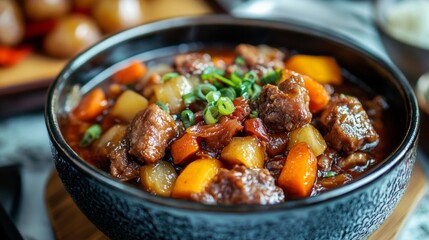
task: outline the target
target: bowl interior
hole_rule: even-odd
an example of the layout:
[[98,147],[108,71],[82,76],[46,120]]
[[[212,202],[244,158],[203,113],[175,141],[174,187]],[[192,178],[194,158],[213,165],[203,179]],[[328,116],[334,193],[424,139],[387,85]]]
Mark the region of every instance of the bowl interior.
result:
[[197,50],[209,47],[224,48],[229,48],[240,43],[261,44],[290,49],[303,53],[309,54],[334,56],[345,71],[345,75],[352,72],[353,78],[362,80],[361,85],[373,92],[384,96],[395,114],[395,129],[399,138],[393,142],[392,152],[388,158],[377,167],[372,170],[363,178],[350,184],[315,197],[284,203],[281,207],[295,207],[319,202],[340,196],[361,187],[379,177],[398,163],[405,149],[410,147],[410,139],[415,138],[418,123],[415,98],[409,85],[400,73],[392,66],[367,52],[352,41],[335,33],[294,22],[282,23],[243,19],[236,19],[224,16],[208,16],[200,18],[185,18],[162,21],[145,25],[129,30],[124,31],[105,40],[78,56],[68,64],[51,86],[48,97],[47,112],[48,129],[55,145],[63,149],[70,158],[72,162],[88,174],[105,183],[153,202],[174,206],[193,207],[199,204],[157,197],[118,182],[113,180],[105,173],[90,166],[68,147],[59,128],[59,123],[64,115],[67,95],[74,84],[81,84],[85,92],[100,83],[125,61],[135,58],[145,61],[162,56],[167,56],[177,53]]

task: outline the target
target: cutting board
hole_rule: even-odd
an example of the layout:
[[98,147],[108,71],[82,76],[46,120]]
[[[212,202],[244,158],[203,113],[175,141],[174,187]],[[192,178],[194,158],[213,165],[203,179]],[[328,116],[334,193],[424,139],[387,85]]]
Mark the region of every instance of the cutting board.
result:
[[[52,172],[46,186],[45,199],[48,213],[56,239],[61,240],[87,239],[88,240],[107,239],[81,212],[75,204],[64,188],[63,185],[56,172]],[[415,168],[408,187],[404,195],[399,204],[392,214],[374,234],[368,239],[373,240],[390,240],[396,238],[408,216],[413,210],[423,195],[426,189],[426,177],[421,167],[417,164]]]
[[[70,59],[57,59],[41,54],[37,50],[23,61],[12,67],[0,67],[0,118],[6,116],[30,110],[42,109],[44,105],[46,90],[51,82],[58,74],[68,61]],[[198,15],[223,12],[221,8],[212,0],[140,0],[145,23],[163,19],[181,16],[185,16]]]
[[[0,88],[1,88],[42,81],[54,78],[68,61],[68,59],[58,59],[46,56],[39,53],[34,53],[22,62],[12,67],[0,68]],[[211,13],[217,11],[213,3],[209,1],[197,0],[141,0],[142,10],[145,22],[149,22],[162,19],[180,16],[191,15],[198,15]]]

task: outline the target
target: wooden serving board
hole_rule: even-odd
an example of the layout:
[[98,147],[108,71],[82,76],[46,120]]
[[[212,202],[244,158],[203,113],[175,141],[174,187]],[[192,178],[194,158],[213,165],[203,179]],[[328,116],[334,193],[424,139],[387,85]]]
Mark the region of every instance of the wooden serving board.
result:
[[[31,110],[43,109],[46,91],[50,83],[59,73],[69,59],[58,59],[47,56],[40,53],[40,49],[35,49],[35,52],[17,65],[10,67],[0,67],[0,117],[7,116]],[[181,16],[199,15],[219,12],[223,12],[219,5],[213,0],[138,0],[141,1],[142,10],[145,22],[149,22],[157,20]]]
[[[64,66],[69,59],[57,59],[38,53],[34,53],[20,63],[11,67],[0,67],[0,89],[2,88],[37,82],[54,78]],[[212,13],[220,10],[215,8],[214,4],[208,1],[198,0],[140,0],[141,2],[142,10],[145,22],[149,22],[162,19],[188,15],[198,15]]]
[[[64,188],[55,170],[51,175],[46,186],[45,199],[48,213],[56,239],[63,240],[86,239],[90,240],[105,239],[109,239],[99,231],[81,212],[75,204]],[[408,187],[398,206],[392,214],[374,234],[370,238],[370,240],[388,240],[395,239],[400,231],[406,219],[413,210],[423,195],[426,189],[426,177],[421,167],[417,163],[416,165]]]

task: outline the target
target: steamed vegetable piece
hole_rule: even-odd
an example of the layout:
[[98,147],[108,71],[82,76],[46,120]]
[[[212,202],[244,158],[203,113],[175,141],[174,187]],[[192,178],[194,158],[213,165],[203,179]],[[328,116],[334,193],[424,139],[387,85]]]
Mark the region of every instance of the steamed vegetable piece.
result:
[[177,174],[175,170],[171,164],[165,161],[161,161],[151,164],[146,164],[140,168],[140,184],[145,190],[154,194],[166,197],[170,196],[176,180],[177,178]]
[[71,57],[93,44],[97,42],[101,38],[101,34],[97,26],[92,19],[88,17],[83,15],[69,15],[61,19],[52,31],[45,37],[44,42],[44,48],[49,55],[56,57],[64,58]]
[[1,0],[0,3],[0,45],[12,46],[17,44],[23,39],[25,29],[23,15],[20,9],[15,0]]
[[26,16],[32,20],[44,20],[62,17],[69,11],[71,7],[70,0],[23,0],[23,4]]
[[225,161],[231,164],[240,164],[244,165],[249,168],[262,168],[264,164],[264,156],[265,148],[259,141],[255,136],[247,136],[245,137],[234,137],[228,145],[222,150],[221,154],[221,158]]
[[296,145],[303,142],[307,144],[310,148],[316,157],[322,154],[325,150],[327,146],[327,145],[323,137],[320,133],[311,123],[300,128],[293,130],[290,134],[290,139],[288,145],[288,149],[290,150]]
[[327,84],[340,85],[343,81],[340,68],[334,58],[326,56],[321,56],[305,55],[299,54],[293,56],[286,61],[285,66],[286,68],[308,76],[320,83]]
[[170,113],[174,114],[180,112],[185,106],[183,101],[182,96],[192,91],[193,87],[191,83],[185,76],[180,76],[175,78],[171,79],[163,84],[158,85],[154,86],[154,93],[157,100],[164,103],[169,107]]
[[317,176],[317,160],[310,148],[306,143],[301,142],[295,145],[289,152],[287,158],[283,167],[280,175],[278,179],[278,185],[284,190],[286,197],[291,198],[302,198],[310,196],[312,191],[313,185]]
[[142,8],[140,0],[104,0],[100,1],[96,1],[92,8],[92,15],[101,28],[107,33],[111,33],[143,23],[144,17],[142,12]]
[[196,136],[193,136],[193,135],[189,133],[185,133],[182,137],[172,143],[171,148],[171,152],[174,164],[182,164],[187,162],[187,160],[200,150],[200,145],[199,141]]
[[134,61],[130,63],[125,67],[116,72],[112,77],[112,80],[117,83],[124,84],[132,84],[134,83],[142,77],[143,77],[146,72],[146,68],[145,64],[139,61]]
[[199,159],[192,162],[188,165],[185,168],[179,175],[174,186],[172,193],[172,197],[177,198],[184,198],[189,199],[192,194],[202,192],[205,188],[212,180],[217,174],[223,166],[222,162],[216,159],[210,158],[202,158],[204,159]]
[[83,97],[77,106],[73,111],[73,113],[78,119],[83,120],[87,120],[87,121],[95,119],[102,111],[106,109],[107,105],[107,100],[104,91],[100,88],[95,88]]
[[130,122],[131,122],[134,117],[138,112],[143,110],[147,108],[148,104],[148,100],[141,95],[132,90],[126,90],[119,96],[111,110],[110,115],[118,117],[125,121]]

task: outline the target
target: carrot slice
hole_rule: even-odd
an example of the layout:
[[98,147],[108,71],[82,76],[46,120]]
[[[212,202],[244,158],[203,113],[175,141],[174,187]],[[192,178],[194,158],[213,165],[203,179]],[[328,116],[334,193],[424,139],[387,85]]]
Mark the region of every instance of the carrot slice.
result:
[[317,172],[317,160],[310,148],[306,143],[301,142],[292,147],[288,155],[280,175],[278,179],[278,184],[284,191],[286,195],[290,198],[302,198],[310,196],[312,189],[314,183],[316,178]]
[[329,84],[338,85],[342,83],[343,79],[342,80],[341,70],[339,66],[333,57],[325,56],[318,56],[306,55],[298,54],[293,56],[286,61],[285,66],[286,68],[308,76],[322,84]]
[[181,172],[176,181],[172,193],[172,197],[177,198],[182,198],[189,199],[193,193],[197,193],[202,192],[205,188],[212,180],[218,173],[222,167],[222,162],[216,159],[208,158],[203,159],[199,159],[194,161],[185,167],[185,169]]
[[197,137],[192,135],[193,134],[185,133],[181,138],[173,142],[171,146],[171,152],[173,160],[174,163],[178,165],[178,164],[182,164],[187,162],[187,160],[200,150],[200,146]]
[[324,86],[311,78],[307,76],[304,76],[304,85],[308,92],[310,100],[309,103],[309,108],[311,113],[315,113],[323,109],[328,103],[330,99],[330,95],[328,91],[326,90]]
[[146,65],[143,63],[139,61],[134,61],[129,64],[129,65],[122,69],[116,72],[112,77],[113,81],[114,81],[121,84],[130,84],[134,83],[146,73]]
[[88,121],[95,119],[98,115],[102,113],[102,111],[106,109],[107,105],[107,100],[104,91],[100,88],[95,88],[82,98],[78,105],[74,110],[73,113],[77,118],[81,120]]

